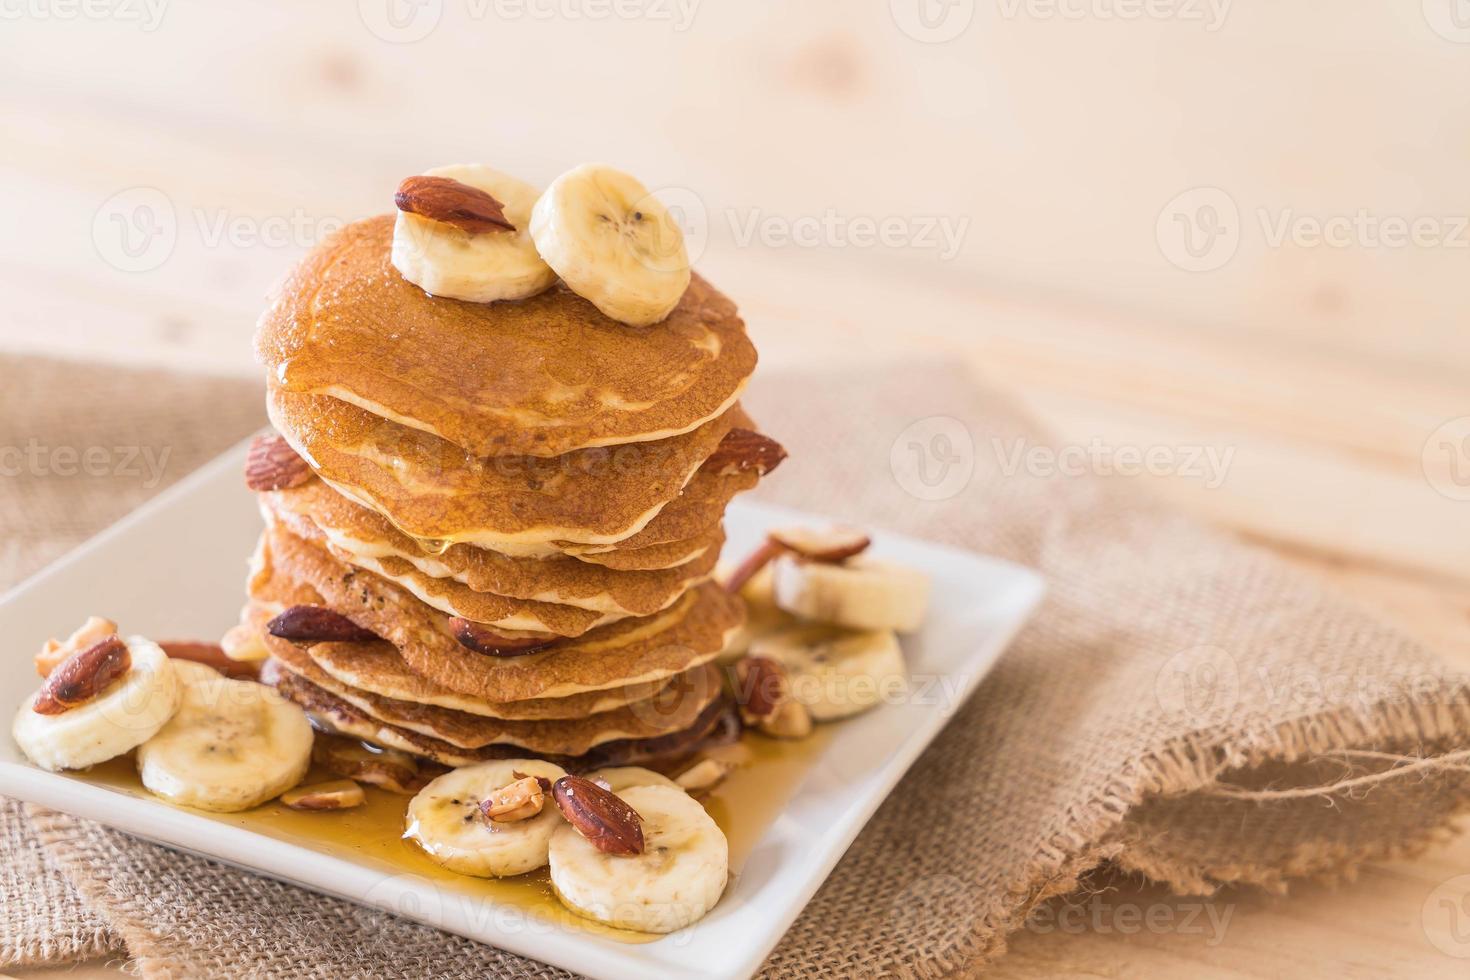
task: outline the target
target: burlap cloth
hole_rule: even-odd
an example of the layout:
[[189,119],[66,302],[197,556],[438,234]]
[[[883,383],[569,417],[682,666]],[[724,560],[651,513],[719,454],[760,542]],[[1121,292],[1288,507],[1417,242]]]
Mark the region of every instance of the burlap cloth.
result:
[[[783,502],[996,554],[1042,570],[1051,590],[1039,615],[880,810],[767,963],[769,976],[939,975],[977,972],[1039,901],[1076,888],[1078,875],[1105,862],[1196,894],[1233,882],[1279,888],[1288,877],[1345,875],[1362,862],[1410,853],[1445,833],[1451,817],[1470,803],[1470,775],[1442,764],[1444,755],[1470,747],[1465,684],[1417,646],[1265,555],[1152,504],[1131,487],[1098,477],[1059,477],[1015,452],[1049,444],[1013,407],[945,368],[918,366],[866,376],[763,376],[748,404],[793,455],[762,493]],[[56,962],[124,948],[145,975],[301,977],[561,976],[559,971],[375,912],[165,850],[65,815],[7,805],[0,813],[0,964]],[[0,359],[0,453],[6,446],[140,446],[169,451],[166,484],[260,424],[259,390],[247,384]],[[32,570],[155,492],[140,476],[72,477],[7,474],[0,495],[6,581]]]

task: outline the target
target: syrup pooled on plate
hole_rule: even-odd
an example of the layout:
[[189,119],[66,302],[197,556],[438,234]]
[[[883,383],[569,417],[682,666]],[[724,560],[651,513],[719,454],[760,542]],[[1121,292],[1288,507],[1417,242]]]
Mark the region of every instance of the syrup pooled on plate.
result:
[[[555,897],[546,868],[509,879],[485,879],[456,874],[433,862],[411,842],[402,839],[405,811],[410,797],[365,785],[366,804],[344,811],[314,812],[293,810],[275,801],[242,813],[226,814],[195,811],[198,815],[381,872],[385,877],[410,876],[431,884],[444,899],[484,903],[475,913],[504,923],[505,929],[565,927],[627,943],[652,942],[660,936],[608,927],[573,913]],[[741,870],[764,832],[771,826],[828,744],[832,727],[823,725],[809,738],[794,741],[778,740],[746,732],[738,742],[705,750],[700,756],[731,763],[735,768],[713,789],[697,796],[725,834],[729,844],[731,880],[727,889],[736,887]],[[156,800],[140,782],[130,754],[71,776],[136,797]],[[330,773],[313,771],[305,781],[309,783],[337,778]]]

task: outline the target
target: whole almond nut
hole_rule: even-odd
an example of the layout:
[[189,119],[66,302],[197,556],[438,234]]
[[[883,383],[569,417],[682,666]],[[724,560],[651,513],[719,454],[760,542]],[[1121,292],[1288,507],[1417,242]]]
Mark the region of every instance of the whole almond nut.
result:
[[737,662],[735,669],[735,697],[742,719],[747,725],[756,726],[775,715],[780,707],[789,700],[789,684],[785,668],[777,661],[769,657],[759,656],[748,656]]
[[86,649],[73,654],[60,664],[48,677],[37,696],[32,708],[36,713],[44,715],[57,715],[91,701],[127,672],[131,665],[131,656],[127,646],[118,636],[114,635]]
[[640,817],[630,805],[605,788],[583,777],[568,775],[560,778],[552,785],[553,797],[562,814],[579,834],[590,842],[599,852],[617,855],[644,854],[645,846]]
[[727,433],[711,455],[705,460],[703,465],[719,475],[731,475],[755,468],[763,477],[774,470],[787,456],[786,450],[776,441],[762,434],[749,429],[733,428]]
[[834,527],[823,530],[800,528],[775,529],[769,532],[769,540],[801,557],[815,562],[836,564],[865,551],[871,544],[871,539],[866,533],[852,528]]
[[495,657],[516,657],[536,652],[554,643],[554,639],[535,637],[508,637],[497,633],[485,626],[460,617],[451,617],[449,621],[450,630],[461,645],[477,653]]
[[374,633],[358,626],[345,616],[327,608],[309,605],[297,605],[289,608],[271,620],[267,625],[267,632],[276,637],[299,643],[334,642],[367,642],[379,639]]
[[260,492],[282,490],[299,486],[311,480],[314,474],[305,460],[278,433],[256,435],[248,450],[245,472],[246,485],[249,489]]
[[395,204],[399,210],[452,225],[472,234],[500,231],[516,231],[515,227],[504,215],[504,205],[487,192],[450,178],[418,175],[406,178],[401,182],[395,194]]
[[767,540],[750,554],[743,562],[732,571],[724,584],[725,590],[732,595],[739,593],[746,583],[779,554],[786,550],[778,542]]

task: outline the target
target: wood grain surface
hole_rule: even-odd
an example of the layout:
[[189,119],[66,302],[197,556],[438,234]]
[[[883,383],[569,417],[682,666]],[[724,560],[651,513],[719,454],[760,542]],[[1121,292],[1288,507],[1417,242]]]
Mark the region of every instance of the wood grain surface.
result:
[[[441,19],[422,40],[387,39],[375,4],[248,3],[165,5],[152,27],[121,15],[60,18],[61,5],[26,5],[0,29],[0,171],[8,215],[0,230],[0,348],[227,373],[254,372],[247,343],[267,288],[306,248],[341,221],[386,209],[400,177],[452,159],[482,159],[541,183],[583,159],[605,159],[634,171],[699,217],[699,268],[741,303],[766,363],[847,364],[927,353],[959,360],[1014,392],[1069,445],[1163,452],[1174,464],[1129,479],[1321,576],[1470,671],[1470,441],[1452,423],[1470,415],[1465,251],[1450,246],[1390,249],[1356,240],[1341,248],[1264,242],[1258,225],[1221,267],[1191,274],[1172,263],[1154,225],[1166,201],[1188,187],[1223,186],[1244,212],[1442,216],[1470,213],[1464,125],[1470,50],[1434,29],[1432,5],[1235,4],[1217,31],[1169,17],[1127,24],[1098,15],[1048,20],[1035,4],[983,6],[959,38],[927,44],[895,31],[900,3],[698,3],[688,26],[642,18],[496,16],[496,4],[425,0]],[[993,977],[1465,977],[1470,966],[1470,839],[1458,838],[1414,858],[1367,869],[1355,883],[1298,883],[1287,897],[1229,891],[1206,901],[1174,898],[1137,881],[1098,879],[1094,898],[1055,903],[1048,917],[1017,935]],[[895,220],[895,244],[863,244],[862,226]],[[115,976],[117,965],[89,964],[65,976]],[[1204,473],[1182,462],[1213,455],[1229,465]]]

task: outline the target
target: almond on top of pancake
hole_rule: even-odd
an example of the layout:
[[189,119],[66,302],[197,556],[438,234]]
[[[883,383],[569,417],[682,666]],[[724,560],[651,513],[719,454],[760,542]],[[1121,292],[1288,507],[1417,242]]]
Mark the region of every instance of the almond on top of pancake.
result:
[[626,619],[524,656],[492,657],[470,652],[455,639],[446,616],[385,579],[342,563],[318,547],[278,529],[267,531],[273,568],[289,582],[303,582],[321,594],[325,605],[394,645],[411,670],[454,691],[497,702],[557,697],[671,677],[713,659],[744,620],[743,603],[711,582],[695,587],[666,611],[647,617]]
[[435,434],[478,456],[555,456],[584,448],[655,440],[695,429],[734,405],[758,358],[733,303],[697,274],[669,318],[648,328],[633,328],[604,316],[592,304],[562,286],[521,301],[487,304],[432,297],[400,275],[390,261],[394,216],[382,215],[350,224],[313,249],[281,286],[258,324],[255,351],[273,379],[294,392],[331,395],[410,427]]
[[408,563],[425,576],[459,582],[470,590],[530,601],[562,604],[600,612],[647,615],[667,607],[684,590],[713,573],[724,532],[717,525],[690,559],[668,568],[616,571],[604,566],[567,557],[515,558],[470,545],[457,544],[436,555],[426,554],[411,537],[400,532],[387,519],[341,496],[318,479],[299,486],[260,494],[263,509],[298,536],[333,546],[333,553],[349,563],[372,569],[379,559],[396,559]]
[[[582,718],[649,699],[673,682],[673,677],[634,683],[557,698],[494,702],[454,692],[410,670],[390,642],[380,640],[366,643],[346,642],[301,643],[296,645],[326,674],[349,688],[391,699],[439,707],[493,719],[522,721]],[[261,598],[252,598],[242,613],[242,622],[264,641],[267,623],[284,608],[291,605],[325,605],[325,600],[309,586],[289,586],[280,575],[262,580],[257,590]]]
[[732,429],[752,429],[754,424],[738,405],[689,432],[653,442],[580,450],[557,457],[477,457],[438,437],[403,426],[332,397],[294,393],[273,384],[268,387],[267,408],[272,424],[318,475],[347,496],[379,512],[407,533],[422,539],[471,543],[509,554],[533,556],[554,553],[558,541],[613,546],[644,529],[668,502],[676,498]]
[[652,737],[687,728],[708,704],[722,695],[720,669],[708,664],[687,672],[649,699],[581,718],[533,720],[494,719],[440,707],[387,698],[346,686],[318,667],[310,656],[290,642],[269,636],[265,640],[273,656],[284,668],[349,703],[364,714],[383,723],[435,738],[463,749],[476,749],[495,744],[519,745],[538,754],[579,755],[604,742]]

